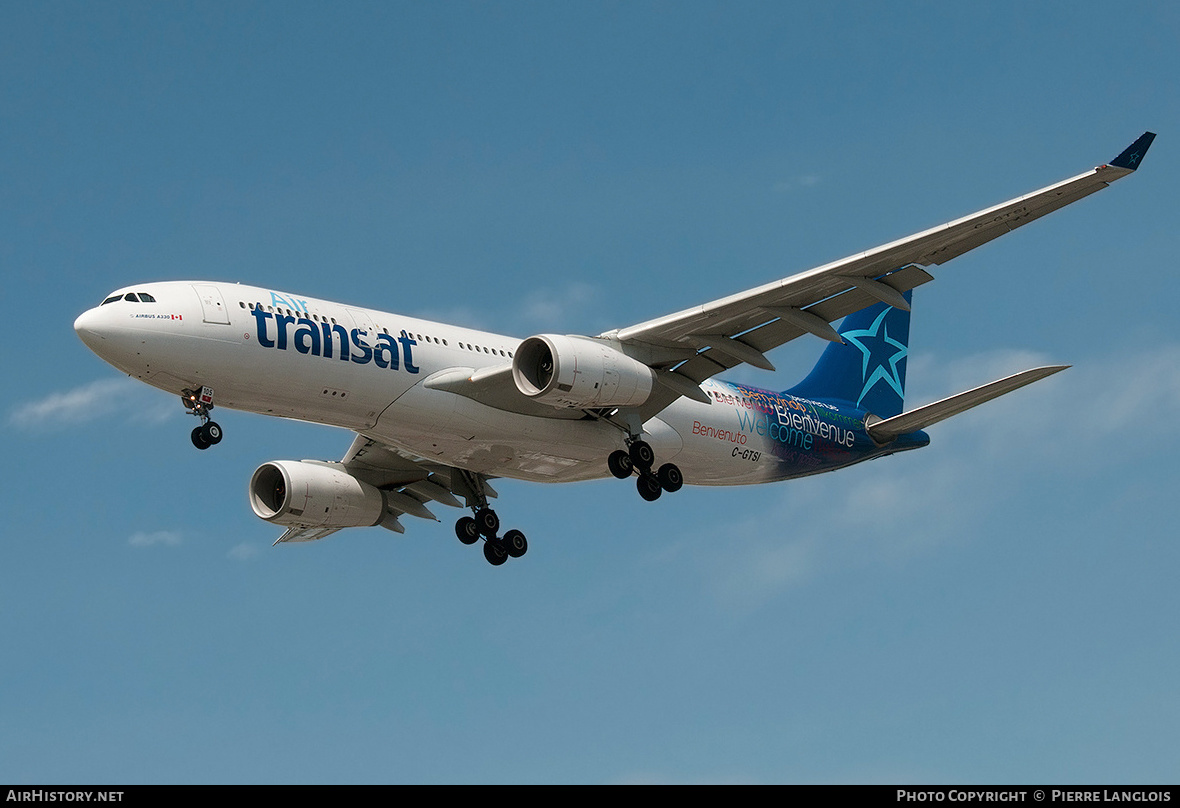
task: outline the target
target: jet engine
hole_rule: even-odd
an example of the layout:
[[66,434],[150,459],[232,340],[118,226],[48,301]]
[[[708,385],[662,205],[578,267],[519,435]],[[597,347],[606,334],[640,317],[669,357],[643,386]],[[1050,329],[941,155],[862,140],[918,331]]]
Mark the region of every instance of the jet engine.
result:
[[513,363],[513,379],[521,393],[543,403],[559,408],[585,408],[638,406],[649,398],[656,375],[650,367],[617,350],[604,341],[585,337],[542,334],[526,339],[515,352]]
[[341,528],[379,525],[386,517],[386,500],[380,490],[331,465],[305,461],[271,461],[255,470],[249,485],[250,504],[256,515],[269,522],[289,527],[318,527]]

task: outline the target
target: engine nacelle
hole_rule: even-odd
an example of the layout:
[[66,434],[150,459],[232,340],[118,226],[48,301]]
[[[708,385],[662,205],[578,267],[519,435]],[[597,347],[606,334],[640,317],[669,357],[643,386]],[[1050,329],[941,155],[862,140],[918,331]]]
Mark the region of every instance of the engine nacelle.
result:
[[289,527],[323,527],[338,528],[378,525],[385,516],[386,499],[381,491],[338,468],[305,461],[274,461],[261,465],[253,474],[249,488],[250,504],[256,515],[269,522]]
[[515,352],[513,363],[513,379],[521,393],[543,403],[560,408],[585,408],[639,406],[650,397],[656,374],[651,368],[619,351],[603,341],[584,337],[543,334],[526,339]]

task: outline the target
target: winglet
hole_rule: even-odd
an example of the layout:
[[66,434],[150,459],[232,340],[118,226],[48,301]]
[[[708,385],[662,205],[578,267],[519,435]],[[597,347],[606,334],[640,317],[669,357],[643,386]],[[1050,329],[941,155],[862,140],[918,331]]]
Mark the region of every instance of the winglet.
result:
[[1112,166],[1132,170],[1137,169],[1155,137],[1155,133],[1146,132],[1109,164]]

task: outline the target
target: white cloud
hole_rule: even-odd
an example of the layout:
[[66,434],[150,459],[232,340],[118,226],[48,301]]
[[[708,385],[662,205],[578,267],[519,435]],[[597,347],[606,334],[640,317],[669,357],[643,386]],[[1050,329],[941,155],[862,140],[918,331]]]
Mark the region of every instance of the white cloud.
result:
[[[1084,360],[1063,372],[987,404],[932,428],[940,436],[976,440],[990,460],[1011,451],[1010,446],[1023,446],[1025,455],[1036,453],[1040,467],[1053,463],[1055,472],[1070,473],[1076,464],[1087,462],[1098,440],[1110,438],[1139,427],[1145,428],[1154,421],[1156,412],[1173,412],[1180,408],[1180,345],[1165,344],[1137,353],[1124,353]],[[937,388],[949,392],[974,386],[1020,369],[1048,363],[1043,356],[1013,352],[992,352],[949,363]]]
[[424,319],[460,324],[467,327],[519,335],[555,330],[561,333],[572,333],[593,319],[591,309],[599,299],[599,291],[588,283],[572,282],[561,288],[536,288],[526,294],[508,311],[483,311],[467,306],[425,310],[419,313]]
[[[932,447],[825,475],[766,487],[766,507],[751,513],[739,526],[707,524],[686,538],[718,603],[739,612],[759,608],[767,601],[834,568],[868,564],[903,564],[948,543],[965,540],[975,524],[985,521],[997,502],[1007,502],[1044,477],[1081,480],[1112,463],[1142,464],[1147,453],[1166,451],[1177,438],[1148,431],[1158,413],[1180,410],[1180,345],[1163,345],[1142,353],[1098,357],[930,428]],[[1048,364],[1043,356],[1021,351],[991,351],[940,364],[934,356],[919,356],[908,372],[923,374],[924,396],[910,404],[916,406],[1027,368]],[[719,531],[730,537],[725,543],[715,541]],[[1147,432],[1154,440],[1139,439]]]
[[1126,357],[1118,357],[1081,369],[1078,387],[1075,391],[1077,402],[1090,421],[1086,426],[1097,430],[1102,434],[1110,434],[1135,425],[1147,425],[1157,412],[1173,413],[1180,409],[1180,345],[1161,345],[1152,350]]
[[[726,531],[732,540],[718,544],[715,524],[702,528],[697,556],[702,559],[702,573],[719,604],[740,612],[757,608],[781,593],[805,584],[833,568],[878,564],[902,564],[961,534],[987,504],[996,483],[995,475],[973,469],[974,459],[968,454],[923,455],[920,451],[827,474],[765,487],[768,505],[734,529]],[[919,517],[922,529],[913,529]]]
[[546,289],[535,290],[526,296],[517,314],[521,323],[535,330],[558,328],[569,330],[571,323],[584,322],[587,318],[587,311],[598,298],[597,290],[588,284],[582,283],[572,283],[560,290]]
[[132,421],[156,423],[170,418],[182,409],[178,403],[168,401],[168,397],[160,395],[143,384],[128,377],[97,380],[63,392],[52,393],[40,399],[19,404],[7,419],[10,425],[21,429],[42,431],[74,426],[109,417],[121,415]]
[[820,183],[821,177],[814,174],[808,174],[777,181],[773,184],[773,191],[780,193],[790,192],[797,189],[810,188]]
[[51,423],[81,423],[109,414],[112,408],[112,399],[124,393],[124,383],[117,379],[105,379],[90,383],[66,392],[53,393],[40,400],[25,403],[9,416],[9,422],[20,427],[37,427]]
[[228,552],[228,556],[234,560],[245,561],[255,557],[259,554],[260,550],[257,544],[246,542],[242,542],[235,546]]
[[130,537],[128,541],[130,545],[138,547],[165,546],[177,546],[182,542],[182,536],[178,531],[160,530],[151,532],[137,532]]
[[417,312],[417,316],[427,320],[443,323],[448,323],[479,330],[494,330],[492,324],[488,322],[488,312],[478,311],[475,307],[457,305],[447,308],[430,308]]

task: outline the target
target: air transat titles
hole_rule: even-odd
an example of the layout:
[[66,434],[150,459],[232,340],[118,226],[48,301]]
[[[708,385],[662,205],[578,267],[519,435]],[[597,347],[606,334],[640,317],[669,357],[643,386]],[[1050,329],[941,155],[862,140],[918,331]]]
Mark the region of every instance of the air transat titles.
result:
[[[421,369],[413,364],[412,347],[418,342],[403,332],[397,339],[385,333],[376,333],[375,344],[370,344],[367,330],[355,328],[348,330],[343,326],[334,322],[314,322],[310,319],[269,313],[256,306],[252,312],[257,324],[257,340],[260,347],[287,350],[292,345],[297,352],[330,359],[337,355],[341,360],[362,364],[372,363],[378,367],[396,370],[400,367],[409,373],[419,373]],[[273,338],[269,326],[269,320],[274,320],[275,326]]]

